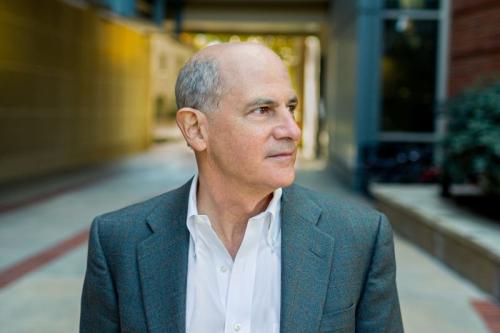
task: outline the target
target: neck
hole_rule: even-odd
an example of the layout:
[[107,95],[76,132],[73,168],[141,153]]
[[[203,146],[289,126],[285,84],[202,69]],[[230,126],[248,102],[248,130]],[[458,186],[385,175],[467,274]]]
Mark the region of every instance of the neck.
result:
[[214,181],[200,173],[198,179],[197,202],[198,213],[204,215],[208,216],[216,233],[224,244],[230,254],[234,259],[243,239],[247,224],[249,219],[254,216],[265,210],[272,198],[272,192],[261,192],[251,191],[243,189],[235,184],[229,184],[227,180],[220,182]]

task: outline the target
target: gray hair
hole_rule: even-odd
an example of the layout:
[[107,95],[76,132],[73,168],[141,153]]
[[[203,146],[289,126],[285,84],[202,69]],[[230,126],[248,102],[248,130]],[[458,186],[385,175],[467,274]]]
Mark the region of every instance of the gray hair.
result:
[[181,69],[176,82],[175,92],[177,108],[189,107],[197,109],[201,111],[210,111],[216,109],[222,96],[222,80],[219,66],[214,58],[191,58]]

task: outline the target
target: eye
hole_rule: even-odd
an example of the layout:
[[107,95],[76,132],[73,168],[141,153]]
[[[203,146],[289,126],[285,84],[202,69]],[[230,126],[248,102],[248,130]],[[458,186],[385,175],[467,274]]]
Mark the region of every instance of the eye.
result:
[[292,116],[294,114],[297,107],[297,105],[295,104],[290,105],[288,107],[291,114],[292,112]]
[[259,114],[266,114],[270,112],[271,111],[270,107],[266,106],[261,106],[257,108],[252,112]]

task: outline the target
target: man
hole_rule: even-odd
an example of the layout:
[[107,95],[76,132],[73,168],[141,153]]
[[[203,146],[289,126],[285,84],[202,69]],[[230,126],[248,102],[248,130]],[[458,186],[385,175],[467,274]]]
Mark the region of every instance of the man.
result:
[[297,100],[284,64],[272,51],[258,44],[240,43],[211,46],[196,54],[182,69],[176,85],[176,96],[178,105],[177,122],[187,143],[194,150],[199,174],[181,188],[144,202],[96,218],[91,228],[87,271],[83,290],[80,328],[82,332],[243,332],[264,333],[353,332],[380,333],[403,332],[395,280],[395,266],[391,228],[380,213],[334,200],[292,184],[295,176],[294,165],[300,132],[293,115]]

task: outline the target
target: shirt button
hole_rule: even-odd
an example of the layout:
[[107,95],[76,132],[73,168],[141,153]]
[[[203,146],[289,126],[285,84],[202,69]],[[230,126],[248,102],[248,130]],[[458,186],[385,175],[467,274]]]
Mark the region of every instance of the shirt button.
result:
[[220,270],[222,273],[226,273],[228,270],[229,269],[225,266],[221,266],[220,269]]
[[235,324],[234,327],[234,331],[238,332],[239,330],[240,332],[241,326],[240,324],[239,324]]

